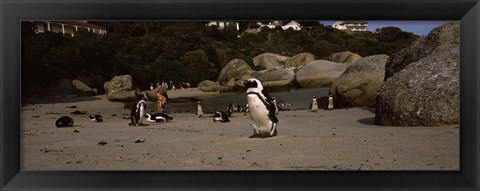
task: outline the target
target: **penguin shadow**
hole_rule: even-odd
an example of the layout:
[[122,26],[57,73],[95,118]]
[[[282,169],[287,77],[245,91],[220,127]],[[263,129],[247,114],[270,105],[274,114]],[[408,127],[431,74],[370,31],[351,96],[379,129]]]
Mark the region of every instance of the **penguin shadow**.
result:
[[369,125],[375,125],[375,117],[367,117],[369,118],[365,118],[357,120],[359,123]]

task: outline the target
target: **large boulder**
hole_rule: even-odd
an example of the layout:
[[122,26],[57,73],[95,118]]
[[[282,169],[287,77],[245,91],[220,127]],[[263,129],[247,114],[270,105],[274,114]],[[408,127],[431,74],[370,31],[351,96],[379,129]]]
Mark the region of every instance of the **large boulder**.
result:
[[296,55],[286,60],[284,65],[286,68],[293,67],[297,67],[302,66],[311,62],[315,60],[315,56],[313,54],[309,53],[302,53],[297,55]]
[[238,80],[231,78],[228,82],[220,86],[218,86],[218,91],[221,93],[233,92],[237,92],[240,91],[241,88],[237,83]]
[[233,59],[221,70],[217,81],[222,85],[229,81],[229,80],[233,78],[236,80],[245,80],[254,77],[256,71],[251,68],[245,61],[238,59]]
[[207,92],[217,92],[218,90],[218,84],[214,82],[209,80],[205,80],[205,81],[200,82],[197,86],[200,91]]
[[123,75],[119,76],[116,76],[112,78],[113,79],[104,83],[104,87],[106,95],[106,98],[111,101],[116,101],[127,102],[137,100],[137,99],[143,97],[142,93],[134,88],[134,84],[132,82],[132,77],[129,75]]
[[456,124],[460,123],[459,116],[460,112],[459,107],[460,100],[459,65],[459,46],[441,50],[436,50],[429,55],[416,62],[410,63],[402,70],[396,73],[385,81],[377,97],[377,106],[376,110],[375,123],[379,125],[400,126],[434,126]]
[[342,63],[352,63],[362,58],[360,55],[353,53],[349,51],[343,51],[345,52],[341,52],[335,53],[329,56],[329,60],[333,62]]
[[348,107],[362,107],[375,106],[377,93],[383,83],[385,64],[388,58],[388,55],[373,55],[358,60],[346,69],[344,73],[340,75],[338,79],[334,82],[330,88],[330,94],[335,98],[337,106]]
[[295,79],[295,67],[289,67],[291,68],[273,69],[269,69],[258,72],[256,78],[261,81],[265,89],[269,90],[270,91],[274,91],[289,90]]
[[87,85],[81,81],[77,79],[73,80],[72,81],[72,85],[76,92],[81,95],[95,95],[97,92],[97,90],[93,88],[91,88]]
[[289,57],[271,53],[265,53],[254,57],[253,59],[253,63],[256,68],[261,69],[269,69],[273,68],[282,67],[283,66],[285,62]]
[[412,45],[408,47],[403,49],[396,53],[390,56],[386,64],[385,80],[403,69],[409,64],[417,61],[426,56],[431,54],[434,50],[448,49],[453,46],[458,46],[460,41],[460,28],[459,23],[448,23],[436,28],[435,28],[426,36],[419,39],[412,43]]
[[295,79],[298,84],[303,88],[322,87],[327,87],[331,85],[346,69],[348,65],[340,63],[333,62],[326,60],[316,60],[309,63],[304,66],[296,72]]

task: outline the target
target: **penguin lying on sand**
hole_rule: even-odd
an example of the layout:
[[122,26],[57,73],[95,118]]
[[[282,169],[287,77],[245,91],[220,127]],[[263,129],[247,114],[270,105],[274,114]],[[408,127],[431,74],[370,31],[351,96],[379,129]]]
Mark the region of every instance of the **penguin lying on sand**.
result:
[[102,122],[103,120],[102,116],[100,115],[91,115],[88,117],[92,120],[90,121],[97,122]]
[[174,117],[170,117],[169,115],[162,113],[156,113],[154,114],[145,114],[145,117],[147,121],[153,123],[164,122],[168,122],[174,119],[172,118]]
[[253,78],[241,82],[242,85],[248,88],[246,94],[247,92],[247,102],[249,106],[249,113],[251,118],[253,122],[254,130],[254,134],[249,138],[259,137],[261,138],[275,136],[277,135],[277,126],[278,120],[276,116],[276,108],[275,104],[273,100],[269,95],[263,88],[263,86],[259,80]]
[[74,123],[73,119],[72,118],[67,116],[63,116],[56,120],[55,126],[56,125],[58,127],[72,127]]
[[214,113],[213,120],[214,124],[216,121],[225,122],[229,122],[230,120],[229,121],[229,117],[228,113],[222,111],[218,111]]

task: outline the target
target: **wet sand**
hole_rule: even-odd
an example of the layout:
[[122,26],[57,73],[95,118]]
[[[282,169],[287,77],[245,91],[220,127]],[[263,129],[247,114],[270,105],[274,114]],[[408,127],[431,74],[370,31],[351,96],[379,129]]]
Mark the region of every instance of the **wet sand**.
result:
[[[28,170],[459,170],[459,125],[435,127],[394,127],[373,125],[374,108],[354,108],[329,111],[321,110],[317,113],[301,110],[279,112],[278,136],[270,138],[247,138],[254,132],[249,116],[236,112],[229,123],[214,123],[208,113],[204,118],[199,118],[192,112],[170,113],[174,120],[167,123],[151,123],[147,126],[128,126],[129,111],[123,108],[123,103],[108,101],[104,95],[89,97],[62,98],[53,100],[36,100],[21,107],[21,170]],[[217,93],[204,93],[192,88],[192,91],[169,91],[169,98],[200,96],[213,96]],[[71,116],[75,122],[73,127],[57,128],[54,124],[56,119],[64,115]],[[87,115],[97,113],[103,116],[104,122],[91,122]],[[86,111],[86,115],[77,115],[69,114],[75,110]],[[155,103],[149,102],[149,109],[153,109]],[[67,108],[74,105],[78,108]]]

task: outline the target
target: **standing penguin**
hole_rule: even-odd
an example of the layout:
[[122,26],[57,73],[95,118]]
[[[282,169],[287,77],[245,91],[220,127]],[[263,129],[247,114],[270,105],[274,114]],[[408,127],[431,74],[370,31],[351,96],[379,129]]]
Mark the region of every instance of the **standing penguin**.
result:
[[197,114],[199,118],[203,118],[203,110],[201,104],[201,102],[198,102],[197,105]]
[[233,103],[231,103],[227,106],[226,111],[227,115],[230,117],[232,117],[234,112],[234,110]]
[[242,85],[248,88],[246,94],[247,92],[247,102],[249,106],[249,113],[251,118],[253,122],[254,130],[254,134],[250,138],[258,137],[262,138],[267,137],[271,137],[277,135],[277,126],[278,120],[276,116],[276,107],[272,99],[269,95],[263,88],[263,86],[259,80],[253,78],[241,82]]
[[313,96],[312,103],[311,101],[310,108],[312,112],[318,112],[318,103],[316,97],[317,96]]
[[329,95],[328,102],[328,108],[329,110],[333,110],[334,106],[333,97],[332,95]]
[[272,100],[274,101],[272,101],[275,107],[275,114],[278,115],[279,113],[278,107],[277,104],[275,97],[272,97]]
[[129,126],[142,126],[145,124],[142,124],[144,117],[144,111],[146,107],[147,102],[146,104],[147,97],[146,99],[145,97],[140,100],[136,102],[135,106],[132,107],[130,116],[131,118],[131,124],[130,122]]

